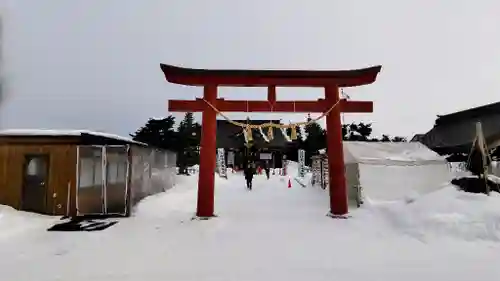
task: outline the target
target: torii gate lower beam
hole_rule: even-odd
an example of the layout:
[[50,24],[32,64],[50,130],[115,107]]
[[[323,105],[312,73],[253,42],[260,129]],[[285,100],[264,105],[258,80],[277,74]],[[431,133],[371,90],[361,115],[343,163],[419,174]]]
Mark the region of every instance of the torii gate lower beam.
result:
[[[205,87],[203,98],[193,101],[169,100],[169,111],[189,112],[202,111],[202,126],[197,211],[196,215],[201,218],[208,218],[214,216],[214,187],[216,160],[216,112],[208,103],[214,106],[220,111],[259,112],[324,112],[334,105],[339,102],[326,117],[329,166],[330,215],[335,216],[341,216],[348,213],[348,202],[346,185],[342,143],[342,135],[341,112],[372,112],[373,108],[372,102],[339,100],[339,87],[349,87],[358,86],[374,82],[381,66],[364,69],[349,71],[284,71],[206,70],[181,68],[162,64],[161,66],[167,80],[173,83]],[[268,101],[227,101],[223,99],[217,99],[217,90],[219,86],[262,87],[268,87]],[[314,102],[306,101],[276,101],[276,86],[291,86],[289,85],[307,87],[323,87],[325,91],[325,98]]]
[[[292,112],[301,113],[324,112],[328,110],[331,106],[328,101],[321,99],[314,101],[278,101],[274,102],[266,101],[248,101],[232,100],[216,99],[216,102],[212,103],[216,108],[222,112],[270,112]],[[184,112],[202,112],[206,109],[207,103],[202,99],[197,99],[193,101],[179,100],[169,100],[169,108],[176,109],[173,111]],[[373,102],[367,101],[348,101],[343,98],[340,102],[339,106],[342,112],[349,113],[357,113],[361,112],[368,113],[373,112]]]

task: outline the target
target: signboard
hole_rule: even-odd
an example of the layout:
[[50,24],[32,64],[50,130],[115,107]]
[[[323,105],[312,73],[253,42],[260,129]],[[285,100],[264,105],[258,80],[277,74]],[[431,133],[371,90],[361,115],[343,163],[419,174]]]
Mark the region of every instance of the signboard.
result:
[[228,151],[227,160],[227,165],[230,166],[234,166],[235,156],[235,155],[234,151]]
[[321,183],[322,176],[321,175],[322,172],[321,167],[321,163],[322,159],[321,158],[317,156],[312,158],[312,185],[316,185],[317,183]]
[[286,176],[287,174],[288,159],[287,161],[286,159],[286,155],[283,155],[283,175]]
[[263,160],[272,160],[272,153],[260,153],[260,159]]
[[298,176],[302,178],[305,176],[305,150],[301,149],[299,149],[298,152]]
[[218,169],[219,175],[222,177],[227,178],[227,172],[225,160],[225,153],[224,148],[219,148],[217,151]]
[[220,169],[220,162],[219,157],[220,159],[219,153],[219,149],[217,149],[216,154],[216,165],[215,172],[218,173],[219,173]]
[[322,165],[323,179],[323,184],[322,188],[325,189],[328,187],[329,187],[329,173],[328,158],[324,158],[323,161]]

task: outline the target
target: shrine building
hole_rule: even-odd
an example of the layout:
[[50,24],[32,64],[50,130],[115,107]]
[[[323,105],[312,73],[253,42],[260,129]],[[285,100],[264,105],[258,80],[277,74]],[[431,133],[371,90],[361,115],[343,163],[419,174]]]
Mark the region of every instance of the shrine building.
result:
[[[254,161],[257,164],[264,164],[264,161],[269,160],[270,168],[282,168],[283,164],[283,157],[286,153],[287,148],[294,143],[282,133],[281,129],[277,128],[273,128],[273,138],[268,140],[267,135],[268,128],[261,130],[266,136],[262,136],[260,130],[256,129],[252,130],[252,140],[246,141],[242,128],[234,125],[225,120],[217,120],[217,137],[216,144],[217,148],[224,148],[226,164],[229,167],[235,167],[239,169],[243,168],[244,163],[246,159]],[[280,125],[280,120],[233,120],[242,123],[246,123],[254,125],[259,125],[272,122]]]

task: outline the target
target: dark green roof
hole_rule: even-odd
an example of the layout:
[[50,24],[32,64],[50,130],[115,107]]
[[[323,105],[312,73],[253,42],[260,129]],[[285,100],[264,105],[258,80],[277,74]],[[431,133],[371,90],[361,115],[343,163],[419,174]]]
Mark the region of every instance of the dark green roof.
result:
[[440,154],[461,153],[469,153],[470,148],[476,135],[476,123],[481,121],[483,133],[488,144],[499,139],[500,139],[500,102],[453,113],[438,117],[433,128],[422,137],[421,142],[427,146]]

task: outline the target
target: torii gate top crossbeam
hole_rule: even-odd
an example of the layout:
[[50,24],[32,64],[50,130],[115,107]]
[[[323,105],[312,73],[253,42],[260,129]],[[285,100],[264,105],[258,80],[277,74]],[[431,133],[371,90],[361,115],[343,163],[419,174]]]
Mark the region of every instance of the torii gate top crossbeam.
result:
[[338,87],[352,87],[365,85],[373,83],[381,69],[381,65],[368,68],[353,70],[322,70],[318,71],[306,70],[215,70],[184,68],[165,64],[160,64],[161,68],[168,82],[185,85],[196,86],[215,85],[220,86],[243,87],[266,87],[270,86],[291,87],[324,87],[328,85],[335,85]]

